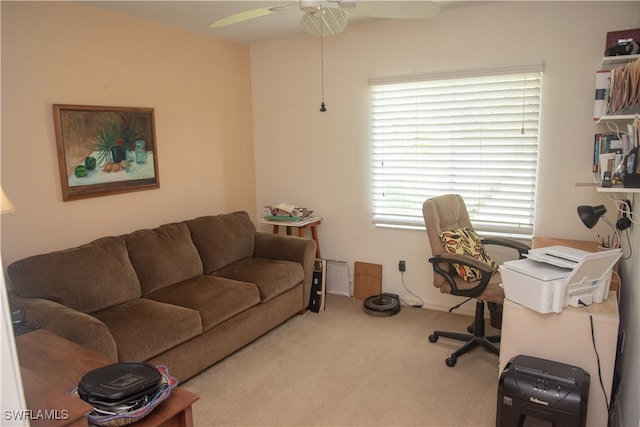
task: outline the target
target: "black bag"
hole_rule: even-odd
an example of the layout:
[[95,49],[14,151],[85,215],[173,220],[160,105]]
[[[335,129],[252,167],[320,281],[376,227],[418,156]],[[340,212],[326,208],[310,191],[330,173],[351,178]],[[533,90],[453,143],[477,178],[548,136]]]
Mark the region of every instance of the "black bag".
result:
[[141,362],[122,362],[98,368],[87,373],[80,380],[77,390],[79,397],[90,404],[95,408],[111,412],[129,411],[143,406],[150,401],[164,383],[162,374],[154,366]]

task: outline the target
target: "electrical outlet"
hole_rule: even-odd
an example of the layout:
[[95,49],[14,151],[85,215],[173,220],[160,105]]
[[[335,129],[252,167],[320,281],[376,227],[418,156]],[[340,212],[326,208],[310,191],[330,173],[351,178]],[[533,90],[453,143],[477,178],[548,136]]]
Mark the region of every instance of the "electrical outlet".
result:
[[399,263],[398,267],[400,272],[405,272],[406,270],[406,262],[404,260],[400,260]]

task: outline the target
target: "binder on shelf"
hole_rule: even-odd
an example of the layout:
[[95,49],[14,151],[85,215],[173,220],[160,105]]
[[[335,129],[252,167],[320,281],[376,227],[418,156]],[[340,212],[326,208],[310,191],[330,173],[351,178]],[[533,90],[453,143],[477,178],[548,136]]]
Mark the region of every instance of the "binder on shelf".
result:
[[308,309],[313,312],[318,313],[325,310],[326,282],[326,260],[318,258],[314,262],[314,269],[312,277],[311,292]]
[[608,98],[608,92],[610,83],[611,75],[611,70],[599,70],[596,74],[595,100],[594,105],[594,114],[593,118],[595,122],[596,121],[606,114],[606,110]]

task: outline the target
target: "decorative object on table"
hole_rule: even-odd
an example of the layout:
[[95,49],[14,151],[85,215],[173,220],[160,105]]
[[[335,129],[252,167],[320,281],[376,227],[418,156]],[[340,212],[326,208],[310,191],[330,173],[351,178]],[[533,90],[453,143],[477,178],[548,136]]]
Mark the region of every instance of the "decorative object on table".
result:
[[83,377],[77,387],[72,391],[73,395],[91,404],[95,408],[87,417],[90,423],[100,426],[124,426],[138,421],[147,415],[160,403],[168,398],[172,390],[178,383],[174,377],[170,376],[166,366],[160,366],[154,367],[142,362],[122,362],[102,367],[89,372]]
[[150,189],[159,188],[159,176],[155,132],[154,108],[84,106],[55,104],[53,106],[60,177],[64,201]]
[[283,203],[278,203],[278,204],[263,207],[263,215],[265,219],[272,220],[288,221],[286,220],[297,221],[309,216],[314,211],[303,207],[297,207],[296,205]]

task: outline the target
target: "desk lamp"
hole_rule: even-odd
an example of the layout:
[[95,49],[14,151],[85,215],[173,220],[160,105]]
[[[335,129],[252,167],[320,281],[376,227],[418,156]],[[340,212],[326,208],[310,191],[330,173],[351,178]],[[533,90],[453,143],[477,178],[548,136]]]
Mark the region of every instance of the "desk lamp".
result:
[[616,240],[619,244],[619,230],[603,215],[608,211],[604,205],[592,206],[582,205],[577,207],[577,211],[580,218],[584,224],[587,228],[592,229],[597,223],[601,217],[609,226],[613,229]]

